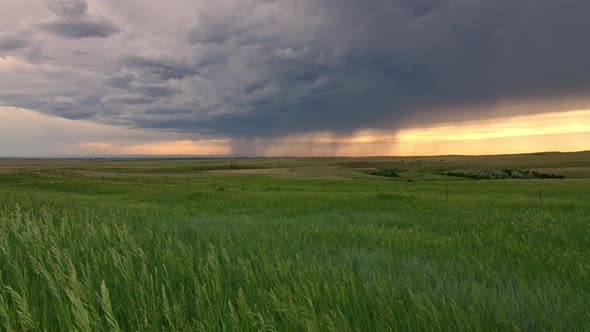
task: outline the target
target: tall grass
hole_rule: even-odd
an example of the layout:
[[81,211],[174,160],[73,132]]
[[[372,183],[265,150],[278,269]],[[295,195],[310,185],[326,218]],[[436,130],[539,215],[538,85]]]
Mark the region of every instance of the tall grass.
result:
[[[248,193],[238,193],[209,187],[156,187],[122,184],[115,189],[109,184],[60,183],[47,186],[48,179],[22,177],[19,185],[0,189],[0,330],[162,331],[270,330],[274,331],[501,330],[553,330],[586,331],[590,329],[590,268],[588,202],[550,196],[542,208],[525,198],[503,198],[490,194],[472,195],[476,188],[466,183],[449,202],[432,194],[437,183],[407,184],[405,189],[383,188],[376,196],[372,183],[335,182],[326,194],[317,193],[317,183],[283,181],[281,194],[267,191],[273,179],[251,179]],[[495,182],[496,193],[510,193],[515,186]],[[228,178],[217,183],[222,189],[242,180]]]

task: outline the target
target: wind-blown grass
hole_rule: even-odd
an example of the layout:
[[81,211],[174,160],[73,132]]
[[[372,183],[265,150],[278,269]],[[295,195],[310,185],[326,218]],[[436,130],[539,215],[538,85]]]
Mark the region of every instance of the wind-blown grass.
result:
[[[245,192],[241,190],[242,177],[218,177],[214,186],[209,178],[192,179],[188,186],[182,178],[163,183],[79,181],[49,175],[11,174],[0,177],[0,325],[2,330],[160,331],[271,330],[345,331],[428,330],[553,330],[584,331],[590,329],[590,253],[587,246],[590,233],[587,182],[566,180],[545,183],[539,180],[467,181],[376,182],[372,180],[281,179],[281,192],[277,192],[276,179],[262,176],[246,178]],[[539,207],[535,190],[541,185],[547,194]],[[443,192],[448,182],[452,185],[448,202]]]

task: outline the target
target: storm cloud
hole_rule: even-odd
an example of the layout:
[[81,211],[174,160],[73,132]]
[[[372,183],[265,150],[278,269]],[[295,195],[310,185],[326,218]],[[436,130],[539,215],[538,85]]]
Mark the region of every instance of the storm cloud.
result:
[[30,34],[20,31],[6,31],[4,32],[0,32],[0,51],[11,51],[20,49],[25,48],[30,45]]
[[145,73],[159,76],[163,80],[175,79],[179,80],[189,76],[193,76],[197,74],[197,71],[189,65],[172,59],[160,59],[136,56],[129,56],[123,61],[124,65],[137,69]]
[[0,13],[0,21],[22,24],[45,43],[39,54],[51,60],[32,65],[25,55],[33,49],[26,36],[0,32],[0,51],[11,57],[12,67],[3,66],[0,99],[5,103],[71,118],[84,118],[115,125],[232,137],[241,143],[251,139],[317,132],[348,133],[363,129],[396,129],[462,119],[483,119],[498,116],[498,105],[542,101],[546,108],[513,107],[504,112],[529,113],[558,110],[556,105],[571,107],[589,107],[590,77],[584,72],[590,67],[589,2],[584,0],[375,0],[370,2],[358,0],[198,0],[176,0],[146,5],[142,0],[116,1],[57,0],[42,4],[18,5],[19,0],[8,0],[19,13]]
[[102,38],[106,38],[116,33],[121,32],[119,28],[105,18],[92,16],[87,13],[88,7],[86,0],[46,0],[48,9],[56,15],[57,17],[37,25],[40,29],[64,38],[74,39],[95,37]]
[[100,18],[76,18],[74,19],[57,19],[46,23],[42,23],[38,25],[41,29],[59,36],[72,39],[96,37],[101,38],[106,38],[120,31],[117,27],[108,21]]

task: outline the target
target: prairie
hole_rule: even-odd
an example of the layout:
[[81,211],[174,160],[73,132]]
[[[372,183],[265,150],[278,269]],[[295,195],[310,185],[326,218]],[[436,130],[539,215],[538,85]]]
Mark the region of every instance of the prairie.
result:
[[[590,168],[590,152],[469,157],[281,158],[93,160],[0,160],[0,330],[194,331],[236,330],[321,331],[543,330],[590,331]],[[446,171],[520,169],[566,176],[562,179],[511,179],[477,180],[447,176]],[[400,176],[378,176],[380,169]]]

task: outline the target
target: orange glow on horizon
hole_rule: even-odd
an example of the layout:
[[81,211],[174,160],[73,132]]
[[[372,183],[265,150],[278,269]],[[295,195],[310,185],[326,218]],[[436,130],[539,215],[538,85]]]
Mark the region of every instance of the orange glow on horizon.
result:
[[269,156],[356,156],[478,154],[497,154],[548,151],[573,151],[590,150],[590,110],[546,113],[498,119],[451,123],[425,128],[410,128],[397,131],[362,130],[347,136],[326,132],[311,133],[269,138],[254,138],[241,144],[228,137],[205,137],[198,139],[189,134],[120,127],[80,120],[70,120],[49,116],[29,110],[0,106],[0,156],[77,154],[82,155],[105,154],[111,155],[124,154],[159,155],[246,155]]
[[116,146],[107,142],[87,142],[79,144],[77,146],[88,148],[102,150],[107,153],[126,154],[157,155],[222,155],[230,153],[229,144],[228,140],[201,140],[197,141],[185,140],[180,141],[161,141],[137,144],[131,144],[120,146]]
[[429,141],[458,141],[527,136],[572,133],[577,133],[590,132],[590,110],[577,110],[579,111],[557,112],[532,115],[519,116],[503,119],[485,120],[437,126],[429,128],[422,128],[408,129],[398,132],[397,137],[398,141],[420,142]]
[[508,118],[462,122],[422,128],[403,129],[397,132],[391,132],[372,130],[363,130],[347,137],[338,136],[328,132],[291,136],[274,140],[273,144],[264,144],[257,150],[257,154],[266,156],[281,155],[306,155],[329,156],[339,155],[352,156],[399,155],[486,154],[521,153],[544,151],[577,151],[590,149],[590,110],[575,110],[577,111],[557,112],[517,116]]
[[[404,129],[398,132],[391,132],[372,130],[363,130],[349,136],[344,137],[327,132],[294,135],[270,140],[254,139],[255,150],[246,153],[264,156],[310,156],[329,156],[420,155],[521,153],[553,150],[564,151],[576,151],[590,149],[590,110],[576,110],[578,111],[558,112],[519,116],[508,118],[447,124],[425,128]],[[227,155],[241,152],[232,150],[232,139],[208,139],[206,140],[195,140],[156,141],[146,143],[119,145],[107,142],[85,142],[79,146],[103,152],[122,154],[185,155]]]

